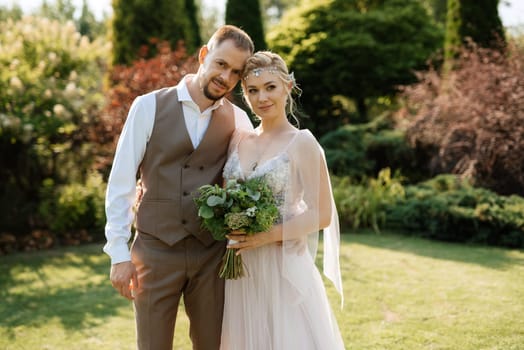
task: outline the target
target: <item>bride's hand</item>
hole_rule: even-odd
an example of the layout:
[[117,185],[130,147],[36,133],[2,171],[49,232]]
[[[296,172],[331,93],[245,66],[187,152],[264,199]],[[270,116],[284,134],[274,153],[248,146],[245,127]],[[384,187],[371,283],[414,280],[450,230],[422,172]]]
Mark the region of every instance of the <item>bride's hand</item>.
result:
[[[226,236],[230,241],[241,242],[245,241],[246,236],[247,236],[245,232],[241,231],[233,231],[226,235]],[[232,243],[230,242],[229,242],[230,244]]]
[[226,235],[228,239],[236,241],[238,243],[230,243],[226,246],[229,248],[237,249],[236,255],[238,255],[245,251],[253,249],[269,244],[276,242],[272,234],[268,232],[264,232],[258,233],[251,235],[242,234],[242,235],[231,232],[233,233]]

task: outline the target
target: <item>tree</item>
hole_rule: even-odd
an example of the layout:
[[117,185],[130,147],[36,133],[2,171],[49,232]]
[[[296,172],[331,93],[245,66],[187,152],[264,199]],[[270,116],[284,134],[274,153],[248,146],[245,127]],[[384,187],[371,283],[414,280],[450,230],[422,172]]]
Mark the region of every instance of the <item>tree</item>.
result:
[[44,0],[40,7],[34,12],[38,16],[43,17],[63,23],[70,21],[74,23],[79,33],[86,36],[92,40],[105,34],[106,30],[105,21],[107,20],[98,21],[95,17],[93,13],[89,8],[87,4],[87,0],[83,0],[81,11],[79,17],[75,17],[76,8],[71,0],[58,0],[51,2]]
[[428,11],[432,16],[435,21],[438,25],[445,26],[447,9],[447,0],[422,0],[421,3]]
[[86,0],[83,0],[83,3],[80,16],[77,21],[78,30],[80,34],[88,36],[92,40],[97,37],[104,34],[105,30],[105,26],[103,22],[97,21],[92,11],[90,10]]
[[264,22],[267,29],[278,23],[286,10],[295,6],[301,1],[299,0],[262,0],[262,8],[265,9],[264,14]]
[[113,64],[129,64],[139,57],[154,57],[156,53],[156,44],[161,41],[166,40],[171,43],[171,47],[177,47],[179,41],[183,40],[189,52],[193,52],[198,46],[191,23],[192,20],[185,10],[191,6],[184,0],[158,0],[154,1],[140,0],[113,0],[112,42],[113,46],[113,55],[112,60]]
[[499,0],[481,0],[475,1],[453,0],[448,0],[446,28],[445,55],[448,65],[450,59],[454,59],[457,55],[460,48],[466,41],[470,39],[478,45],[487,48],[499,48],[505,46],[505,39],[503,26],[498,13],[498,6]]
[[40,8],[36,13],[36,14],[53,20],[57,20],[61,22],[65,22],[69,20],[74,21],[74,16],[75,8],[71,0],[56,0],[54,3],[50,4],[45,0],[44,0]]
[[228,0],[226,4],[226,10],[225,19],[226,23],[238,26],[248,33],[253,40],[256,50],[262,50],[266,49],[266,45],[260,4],[259,0]]
[[21,19],[22,15],[23,17],[23,12],[21,8],[18,4],[14,4],[10,7],[4,6],[0,6],[0,21],[4,21],[8,19],[15,20],[15,21]]
[[189,19],[189,30],[188,35],[192,37],[187,41],[192,42],[195,48],[201,45],[202,41],[199,23],[199,9],[197,5],[194,0],[185,0],[185,7],[186,13]]
[[426,61],[441,45],[441,33],[428,14],[417,0],[384,0],[380,1],[342,0],[313,0],[285,14],[279,26],[269,33],[268,38],[269,45],[272,50],[282,55],[295,74],[299,84],[305,87],[301,98],[305,112],[311,116],[308,127],[320,134],[336,128],[340,122],[333,118],[337,100],[341,100],[340,96],[350,98],[355,101],[359,119],[363,121],[368,120],[368,107],[366,103],[368,99],[395,95],[398,84],[407,84],[416,80],[412,70],[424,68]]
[[[264,36],[263,22],[261,12],[261,8],[259,0],[228,0],[226,3],[226,14],[225,19],[227,24],[235,25],[241,28],[248,33],[253,41],[256,50],[264,50],[267,48]],[[250,114],[250,108],[245,104],[239,83],[235,88],[228,96],[234,103]]]

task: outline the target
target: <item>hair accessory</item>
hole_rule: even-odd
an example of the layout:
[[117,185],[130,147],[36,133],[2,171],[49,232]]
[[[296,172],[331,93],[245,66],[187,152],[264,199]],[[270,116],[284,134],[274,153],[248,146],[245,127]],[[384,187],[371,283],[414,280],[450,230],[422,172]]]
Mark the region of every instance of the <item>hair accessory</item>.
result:
[[252,74],[256,77],[260,76],[261,73],[265,71],[266,71],[273,74],[278,73],[278,69],[274,66],[271,66],[267,67],[263,67],[255,68],[248,72],[244,77],[244,79],[248,79],[246,78],[250,75],[248,74]]
[[294,74],[294,72],[290,72],[292,73],[289,73],[289,79],[291,80],[293,87],[296,87],[296,82]]

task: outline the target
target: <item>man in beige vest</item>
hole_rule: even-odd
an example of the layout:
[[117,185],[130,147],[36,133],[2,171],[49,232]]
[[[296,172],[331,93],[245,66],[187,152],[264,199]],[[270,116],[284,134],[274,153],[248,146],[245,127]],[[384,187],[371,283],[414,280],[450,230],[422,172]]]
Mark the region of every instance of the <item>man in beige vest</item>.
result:
[[[253,53],[254,47],[248,35],[237,27],[227,25],[218,29],[206,45],[201,48],[198,56],[200,65],[196,75],[186,75],[177,86],[161,89],[138,97],[132,104],[118,143],[108,184],[106,200],[106,244],[103,249],[111,258],[111,282],[121,295],[134,302],[136,320],[137,346],[139,350],[171,350],[176,317],[181,295],[190,321],[190,336],[195,350],[215,350],[219,348],[223,307],[224,281],[218,277],[218,270],[226,243],[214,241],[209,232],[202,230],[193,198],[197,188],[204,184],[222,183],[222,167],[226,160],[229,141],[235,128],[253,128],[245,112],[223,97],[238,83],[246,59]],[[131,249],[128,248],[132,223],[135,219],[133,209],[137,173],[142,183],[142,196],[136,212],[136,233]]]

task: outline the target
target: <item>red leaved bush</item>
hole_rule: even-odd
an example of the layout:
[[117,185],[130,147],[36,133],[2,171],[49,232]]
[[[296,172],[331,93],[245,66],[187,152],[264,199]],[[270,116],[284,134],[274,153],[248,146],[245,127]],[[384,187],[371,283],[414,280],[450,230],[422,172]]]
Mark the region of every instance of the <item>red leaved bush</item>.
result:
[[[98,168],[107,168],[111,161],[115,145],[124,123],[133,100],[138,96],[160,88],[174,86],[188,73],[195,73],[198,67],[198,59],[194,56],[188,56],[184,46],[180,42],[177,49],[173,51],[168,42],[158,42],[157,47],[157,55],[149,59],[139,59],[130,66],[114,66],[110,74],[109,79],[110,87],[107,96],[107,105],[101,117],[99,130],[97,136],[99,144],[108,145],[98,161]],[[142,52],[142,57],[146,56],[148,52]]]
[[419,83],[404,88],[403,95],[406,101],[406,107],[399,113],[407,123],[407,136],[411,143],[419,150],[427,155],[432,173],[451,173],[460,174],[472,180],[474,184],[492,189],[502,194],[524,194],[524,49],[511,43],[504,52],[479,48],[472,43],[463,49],[454,70],[446,75],[445,80],[437,71],[433,70],[419,74]]

